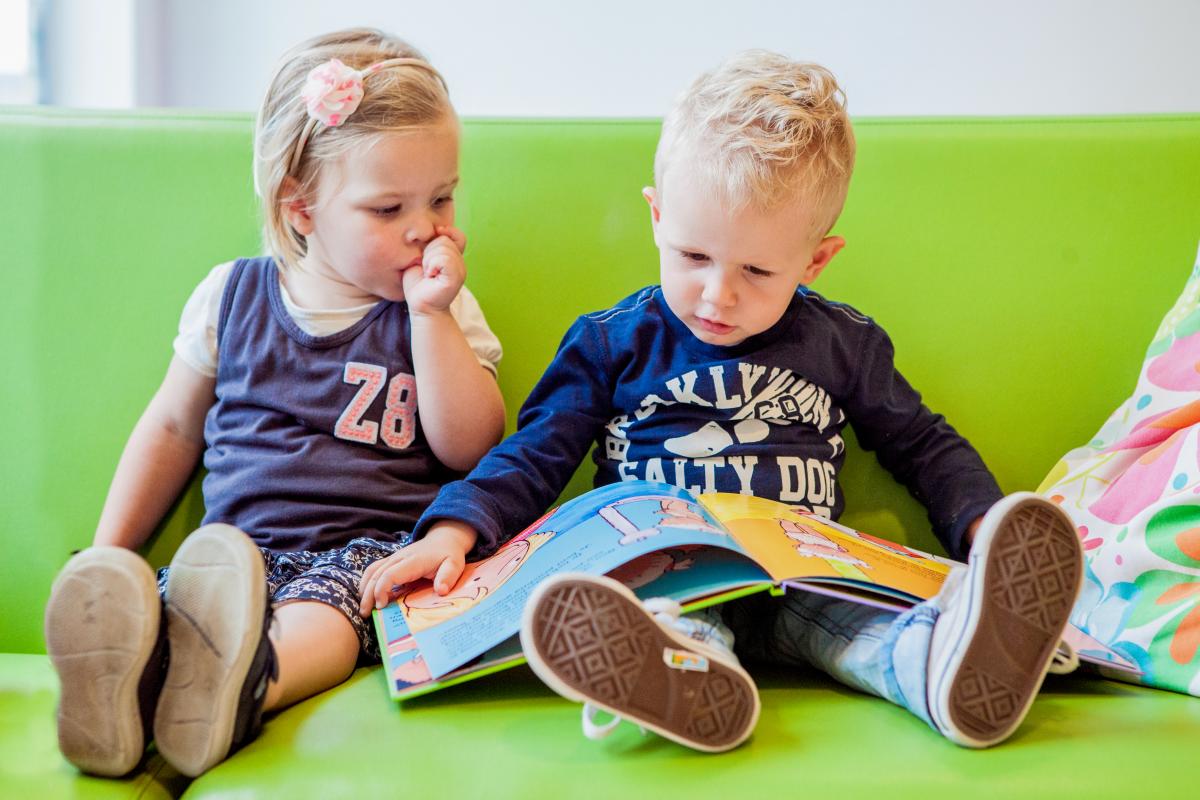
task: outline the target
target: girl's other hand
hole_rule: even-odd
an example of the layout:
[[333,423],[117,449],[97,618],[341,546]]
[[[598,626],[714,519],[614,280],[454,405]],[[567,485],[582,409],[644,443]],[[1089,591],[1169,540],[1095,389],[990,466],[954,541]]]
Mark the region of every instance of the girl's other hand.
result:
[[411,312],[420,315],[447,311],[465,281],[466,267],[462,255],[466,245],[466,238],[462,231],[452,226],[435,228],[436,236],[424,249],[420,268],[415,267],[405,272],[403,277],[405,296]]

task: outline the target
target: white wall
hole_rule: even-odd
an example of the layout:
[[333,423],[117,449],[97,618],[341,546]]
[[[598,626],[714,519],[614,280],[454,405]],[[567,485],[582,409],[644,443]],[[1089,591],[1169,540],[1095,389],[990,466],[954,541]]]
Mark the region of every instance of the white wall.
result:
[[137,104],[131,79],[133,73],[133,55],[134,5],[131,0],[97,3],[91,0],[45,0],[46,12],[42,16],[45,27],[42,33],[48,50],[45,58],[54,59],[53,68],[43,75],[43,96],[51,98],[55,104],[72,106],[127,107]]
[[[120,90],[93,91],[107,59],[126,71],[112,80],[129,84],[127,104],[251,110],[256,107],[277,56],[293,43],[316,33],[352,25],[374,25],[401,35],[423,50],[446,76],[462,115],[660,116],[676,92],[698,72],[742,47],[764,47],[827,64],[844,84],[854,115],[914,115],[1089,114],[1200,111],[1200,3],[1195,0],[913,0],[873,0],[768,2],[764,0],[635,0],[495,2],[491,0],[340,0],[203,0],[102,0],[133,11],[131,21],[118,14],[107,23],[131,26],[134,55],[82,53],[70,70],[80,87],[57,75],[58,96],[72,105],[122,105]],[[51,1],[52,5],[87,6],[87,0]]]

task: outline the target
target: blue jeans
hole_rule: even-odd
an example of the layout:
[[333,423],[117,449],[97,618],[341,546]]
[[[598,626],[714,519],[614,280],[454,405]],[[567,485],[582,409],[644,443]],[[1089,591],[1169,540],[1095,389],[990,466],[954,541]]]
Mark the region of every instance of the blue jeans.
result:
[[790,590],[782,597],[770,597],[764,592],[721,605],[720,616],[733,633],[736,654],[744,661],[794,666],[812,665],[848,686],[883,698],[904,708],[933,727],[927,704],[927,666],[933,626],[939,612],[935,600],[927,601],[900,613],[804,591]]

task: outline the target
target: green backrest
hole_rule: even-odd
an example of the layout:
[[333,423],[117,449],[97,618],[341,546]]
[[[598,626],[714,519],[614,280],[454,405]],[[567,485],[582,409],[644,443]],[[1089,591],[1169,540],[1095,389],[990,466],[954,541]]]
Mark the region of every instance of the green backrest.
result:
[[[1193,264],[1200,227],[1200,116],[1126,119],[859,120],[859,163],[838,231],[849,243],[815,287],[874,316],[893,335],[899,365],[930,402],[977,445],[1007,491],[1034,487],[1063,451],[1086,441],[1133,385],[1142,353]],[[0,399],[0,529],[6,555],[0,561],[0,651],[42,652],[41,613],[53,577],[72,551],[89,543],[120,449],[165,370],[180,309],[189,292],[214,263],[258,251],[258,227],[250,175],[251,122],[248,116],[121,114],[12,109],[0,112],[0,243],[5,273],[0,330],[7,373]],[[640,188],[649,183],[657,125],[649,121],[467,121],[459,220],[469,236],[469,282],[506,349],[500,378],[511,420],[572,319],[656,280],[657,262]],[[936,548],[922,512],[870,458],[854,453],[843,479],[849,508],[844,521],[924,548]],[[203,512],[194,484],[147,552],[160,565]],[[587,485],[582,474],[569,491]]]

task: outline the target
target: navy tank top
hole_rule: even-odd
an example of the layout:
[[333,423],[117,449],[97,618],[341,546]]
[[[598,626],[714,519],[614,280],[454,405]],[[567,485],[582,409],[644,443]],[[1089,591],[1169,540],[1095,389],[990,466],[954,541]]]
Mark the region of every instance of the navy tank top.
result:
[[223,295],[219,318],[216,402],[206,417],[203,491],[207,512],[203,522],[224,522],[242,529],[260,545],[277,551],[324,551],[342,546],[358,536],[391,542],[410,530],[442,484],[460,475],[440,463],[427,444],[418,420],[407,304],[381,301],[353,326],[329,336],[312,336],[302,331],[284,308],[275,261],[267,257],[239,260],[233,268]]

